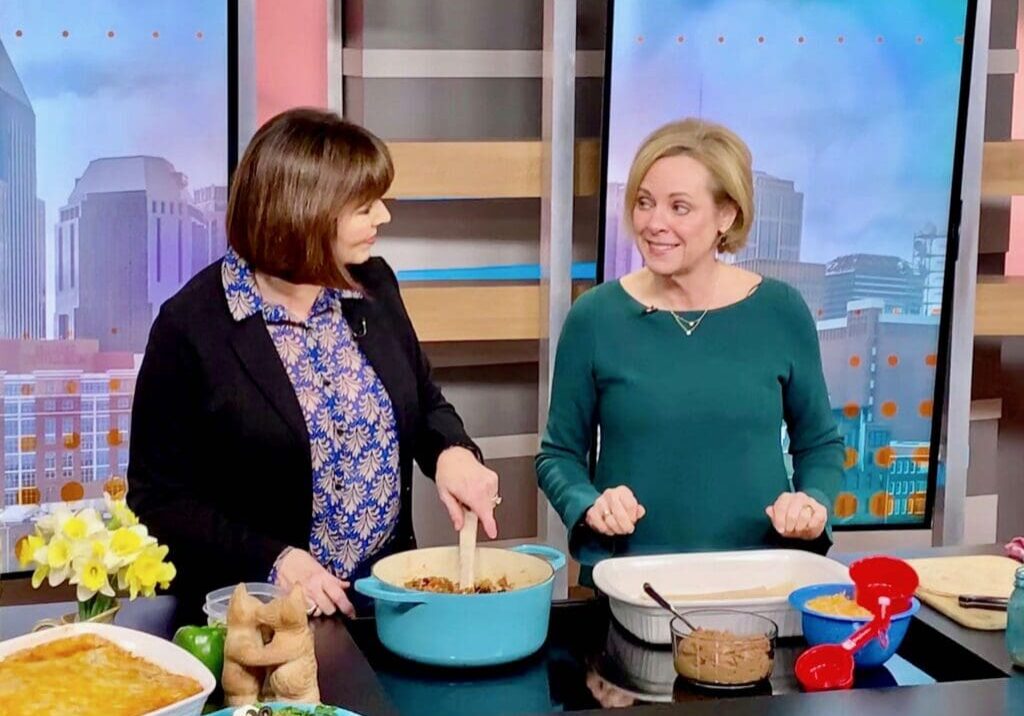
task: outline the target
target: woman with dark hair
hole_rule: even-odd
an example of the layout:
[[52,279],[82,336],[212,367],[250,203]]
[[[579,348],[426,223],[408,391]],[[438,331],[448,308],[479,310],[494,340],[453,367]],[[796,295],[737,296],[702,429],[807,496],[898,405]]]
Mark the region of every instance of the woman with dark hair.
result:
[[382,199],[395,173],[386,145],[367,130],[321,110],[295,109],[272,118],[255,134],[234,174],[226,218],[229,248],[224,258],[201,272],[162,306],[153,326],[138,378],[132,414],[128,502],[169,551],[179,573],[175,583],[187,609],[197,609],[209,589],[245,581],[273,581],[286,589],[298,583],[319,613],[355,613],[346,589],[381,556],[414,547],[411,504],[413,459],[432,478],[456,530],[462,526],[464,507],[476,513],[489,537],[497,536],[493,512],[499,501],[497,475],[485,467],[460,418],[438,389],[401,299],[395,274],[381,258],[370,258],[378,227],[391,219]]

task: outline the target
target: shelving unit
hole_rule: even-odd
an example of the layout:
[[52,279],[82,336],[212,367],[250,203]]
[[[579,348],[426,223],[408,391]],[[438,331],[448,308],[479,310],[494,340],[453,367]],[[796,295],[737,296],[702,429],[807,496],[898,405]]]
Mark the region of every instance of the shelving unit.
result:
[[[470,141],[388,142],[395,166],[395,180],[387,197],[399,199],[504,198],[528,198],[541,196],[541,182],[544,146],[540,141],[521,140],[517,141]],[[593,196],[598,191],[600,166],[600,143],[593,140],[585,140],[576,143],[576,195]]]
[[1024,278],[997,276],[979,277],[976,298],[975,335],[981,337],[999,337],[1024,336]]
[[984,146],[982,178],[982,194],[986,197],[999,197],[1024,195],[1024,141],[1010,141],[986,142]]

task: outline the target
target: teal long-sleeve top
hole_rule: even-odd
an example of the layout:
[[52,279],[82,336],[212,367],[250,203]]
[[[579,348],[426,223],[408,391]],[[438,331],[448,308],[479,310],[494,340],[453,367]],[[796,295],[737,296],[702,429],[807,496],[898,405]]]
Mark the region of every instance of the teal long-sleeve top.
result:
[[[571,553],[585,566],[611,555],[759,548],[781,544],[764,510],[784,491],[796,488],[831,509],[841,480],[845,452],[830,407],[815,324],[799,292],[783,282],[766,278],[752,294],[737,303],[708,312],[692,335],[686,335],[668,311],[649,312],[615,281],[602,284],[582,295],[569,312],[557,350],[548,420],[536,463],[540,486],[569,529]],[[627,484],[648,512],[631,535],[604,539],[585,526],[584,515],[604,489]],[[792,487],[783,452],[784,425],[793,462]],[[588,464],[594,439],[600,444],[593,479]],[[679,314],[693,320],[700,312]]]

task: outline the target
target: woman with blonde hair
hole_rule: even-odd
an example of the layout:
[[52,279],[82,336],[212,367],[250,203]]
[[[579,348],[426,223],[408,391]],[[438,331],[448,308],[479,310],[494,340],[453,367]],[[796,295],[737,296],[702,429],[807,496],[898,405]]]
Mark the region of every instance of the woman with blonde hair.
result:
[[[645,264],[641,269],[590,290],[576,302],[568,316],[558,347],[547,427],[536,462],[540,485],[570,530],[570,550],[586,567],[609,555],[754,548],[768,545],[805,546],[824,553],[830,544],[829,509],[838,490],[844,455],[832,415],[822,370],[815,321],[795,288],[718,260],[721,253],[736,253],[744,246],[753,218],[753,183],[750,151],[740,137],[722,126],[692,118],[662,126],[643,141],[632,164],[625,192],[624,214]],[[794,470],[791,485],[780,440],[786,425]],[[587,460],[596,440],[600,450],[592,476]]]

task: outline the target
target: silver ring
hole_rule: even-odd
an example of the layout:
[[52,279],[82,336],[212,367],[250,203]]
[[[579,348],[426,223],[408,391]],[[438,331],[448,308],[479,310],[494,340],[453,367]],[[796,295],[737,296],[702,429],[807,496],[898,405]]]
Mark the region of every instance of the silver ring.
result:
[[604,510],[602,514],[602,518],[605,519],[612,515],[612,511],[608,510]]
[[497,494],[492,497],[492,502],[495,507],[500,505],[502,502],[502,497]]

